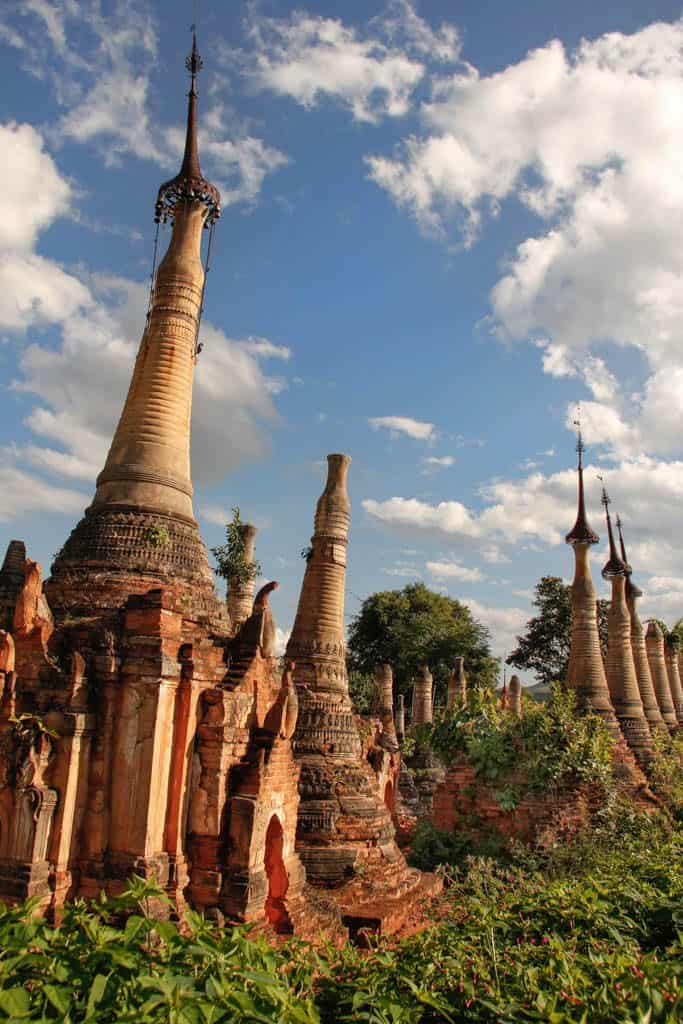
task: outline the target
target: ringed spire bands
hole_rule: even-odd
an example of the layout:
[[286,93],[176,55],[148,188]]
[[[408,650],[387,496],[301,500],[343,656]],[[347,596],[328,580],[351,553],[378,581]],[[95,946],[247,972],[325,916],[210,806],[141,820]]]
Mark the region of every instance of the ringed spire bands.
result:
[[172,237],[154,280],[150,306],[124,407],[91,505],[54,562],[52,576],[74,575],[85,568],[144,573],[147,578],[197,580],[210,605],[214,604],[213,578],[193,514],[190,466],[190,429],[196,345],[205,280],[201,259],[202,229],[220,215],[220,192],[201,174],[197,142],[197,75],[201,66],[195,35],[187,66],[191,76],[184,157],[180,173],[160,188],[155,218],[172,222]]

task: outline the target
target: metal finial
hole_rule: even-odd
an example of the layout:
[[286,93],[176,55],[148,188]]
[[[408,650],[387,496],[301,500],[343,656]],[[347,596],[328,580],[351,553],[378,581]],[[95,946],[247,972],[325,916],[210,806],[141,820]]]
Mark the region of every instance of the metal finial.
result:
[[[582,456],[584,449],[579,418],[573,422],[578,428],[577,450],[578,454],[578,503],[577,518],[574,526],[565,539],[568,544],[594,544],[599,542],[599,536],[593,531],[588,522],[585,509]],[[577,414],[580,418],[580,406]]]
[[196,88],[196,77],[203,68],[203,62],[198,50],[197,45],[196,28],[194,24],[191,27],[193,38],[192,50],[186,59],[185,64],[186,69],[190,72],[192,80],[191,90],[194,92]]
[[602,476],[596,475],[602,484],[602,495],[601,502],[605,511],[609,542],[609,558],[602,570],[602,576],[606,579],[618,576],[623,576],[628,575],[628,568],[624,560],[618,555],[614,538],[610,513],[609,508],[611,501],[607,493]]
[[204,177],[201,171],[198,152],[198,96],[196,84],[196,78],[203,65],[197,46],[195,25],[192,29],[193,36],[192,51],[184,63],[191,76],[191,86],[188,96],[187,126],[184,153],[180,173],[160,187],[155,208],[155,219],[158,223],[173,220],[176,206],[188,200],[202,203],[206,206],[207,212],[204,223],[206,227],[213,225],[220,215],[220,194],[217,188]]
[[[628,562],[622,530],[622,522],[618,514],[615,521],[618,533],[621,555],[623,561],[626,568],[627,574],[630,577],[632,573],[632,568]],[[642,591],[629,580],[628,588],[630,593],[637,597],[642,596]]]
[[582,466],[582,456],[585,450],[585,446],[582,439],[581,420],[581,413],[580,404],[577,404],[577,418],[572,422],[577,428],[577,443],[576,448],[579,458],[579,466]]

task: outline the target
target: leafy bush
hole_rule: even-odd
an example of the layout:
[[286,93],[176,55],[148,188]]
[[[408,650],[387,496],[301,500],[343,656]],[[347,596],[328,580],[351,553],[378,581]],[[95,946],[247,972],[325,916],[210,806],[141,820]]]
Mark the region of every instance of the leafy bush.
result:
[[[527,791],[544,790],[571,776],[585,782],[597,782],[608,788],[612,778],[612,738],[598,716],[575,714],[575,695],[556,684],[549,704],[524,701],[523,715],[519,717],[501,709],[496,694],[486,689],[471,688],[466,705],[456,705],[437,716],[428,741],[447,765],[462,759],[472,765],[481,781],[494,787],[499,786],[498,800],[503,809],[512,809]],[[509,781],[512,774],[521,784],[511,785]]]
[[638,817],[612,843],[598,842],[583,869],[552,874],[531,866],[502,866],[486,858],[469,858],[436,909],[440,923],[393,946],[381,940],[368,951],[324,946],[315,950],[293,940],[275,948],[244,928],[220,928],[191,912],[182,931],[172,923],[151,919],[150,910],[166,898],[152,883],[136,880],[122,897],[88,907],[82,902],[67,907],[57,928],[32,915],[33,903],[17,909],[0,908],[0,1021],[126,1024],[223,1024],[227,1022],[301,1024],[435,1024],[439,1022],[490,1022],[549,1021],[558,1024],[598,1024],[679,1022],[683,1013],[683,832]]
[[671,735],[661,732],[653,732],[654,756],[648,772],[652,789],[664,800],[671,812],[679,821],[683,820],[683,737],[677,733]]
[[411,865],[419,868],[424,871],[432,871],[438,867],[444,865],[456,866],[462,863],[471,849],[471,842],[468,836],[462,832],[455,833],[451,831],[437,829],[428,818],[422,818],[418,822],[412,844],[409,861]]

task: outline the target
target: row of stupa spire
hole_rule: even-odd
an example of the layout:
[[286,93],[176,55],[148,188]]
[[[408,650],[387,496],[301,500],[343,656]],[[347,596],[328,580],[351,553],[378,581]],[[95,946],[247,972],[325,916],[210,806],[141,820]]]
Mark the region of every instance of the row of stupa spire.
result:
[[666,644],[658,622],[651,620],[645,633],[638,614],[637,601],[643,592],[632,581],[632,570],[627,558],[621,520],[617,516],[618,550],[611,518],[609,497],[603,485],[602,492],[609,546],[609,557],[602,569],[602,577],[611,584],[611,599],[608,617],[608,642],[606,659],[602,655],[597,614],[597,597],[590,570],[590,547],[599,542],[599,537],[589,524],[586,513],[583,474],[584,446],[579,426],[578,441],[578,506],[576,522],[565,540],[574,548],[575,572],[571,590],[572,602],[572,627],[568,677],[568,684],[576,693],[579,710],[597,713],[616,738],[625,740],[641,765],[647,765],[653,756],[653,733],[674,730],[683,724],[683,694],[677,650]]

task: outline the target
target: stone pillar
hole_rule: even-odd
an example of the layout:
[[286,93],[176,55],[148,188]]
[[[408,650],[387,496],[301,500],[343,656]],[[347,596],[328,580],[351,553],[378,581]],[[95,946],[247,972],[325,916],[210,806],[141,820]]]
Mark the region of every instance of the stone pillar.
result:
[[391,664],[382,664],[377,666],[375,676],[379,701],[379,712],[383,727],[384,742],[388,744],[388,748],[398,749],[398,738],[394,721],[393,698],[393,673]]
[[597,617],[597,597],[590,570],[589,544],[585,543],[574,543],[575,571],[571,594],[572,604],[572,626],[568,678],[568,684],[576,693],[579,711],[589,711],[600,716],[615,737],[622,738],[611,700],[601,651]]
[[24,565],[26,558],[26,550],[24,542],[20,540],[11,540],[8,546],[0,573],[0,629],[10,630],[12,627],[16,602],[24,583]]
[[414,683],[411,726],[431,723],[433,719],[433,678],[428,666],[423,666],[419,671]]
[[467,697],[467,680],[464,665],[464,657],[459,657],[454,660],[454,665],[449,676],[448,692],[447,697],[447,707],[451,707],[457,703],[465,704]]
[[519,717],[520,717],[522,712],[521,703],[521,681],[517,675],[513,675],[510,680],[509,689],[509,707],[512,713]]
[[405,861],[395,845],[391,815],[381,800],[372,768],[364,757],[348,691],[344,653],[344,594],[347,538],[350,518],[350,504],[346,489],[349,456],[334,454],[328,456],[328,480],[316,508],[314,530],[293,629],[287,647],[286,658],[295,662],[294,680],[299,698],[299,711],[294,738],[294,751],[300,766],[297,850],[304,864],[309,883],[338,886],[352,878],[358,869],[372,868],[386,880],[391,875],[394,884],[406,873]]
[[567,684],[576,692],[577,706],[580,711],[589,711],[599,715],[617,740],[622,737],[610,698],[600,644],[597,616],[597,599],[590,569],[590,546],[599,542],[599,537],[590,526],[586,517],[582,457],[584,448],[580,430],[577,444],[578,460],[578,505],[576,523],[565,539],[574,548],[575,570],[571,591],[572,611],[572,626]]
[[[255,576],[245,582],[227,580],[227,607],[233,627],[239,627],[252,614],[255,583]],[[244,559],[247,564],[252,565],[254,560],[254,548],[257,529],[253,524],[243,523],[239,528],[244,547]]]
[[641,765],[647,765],[651,759],[653,751],[651,734],[644,712],[639,690],[631,643],[631,621],[626,599],[626,574],[611,575],[612,596],[608,621],[607,679],[613,706],[624,737]]
[[665,660],[669,681],[672,700],[677,720],[679,726],[683,726],[683,689],[679,672],[678,661],[678,646],[675,641],[667,640],[665,643]]
[[652,678],[653,687],[663,720],[670,731],[674,730],[679,726],[672,698],[665,659],[664,638],[657,621],[649,620],[645,640],[647,656]]
[[397,701],[398,705],[396,710],[395,725],[398,738],[402,741],[405,735],[405,699],[403,694],[398,694]]
[[637,610],[637,602],[640,592],[629,580],[627,586],[627,601],[631,622],[631,644],[638,685],[645,715],[651,730],[667,731],[667,727],[661,712],[656,696],[646,647],[644,631]]

